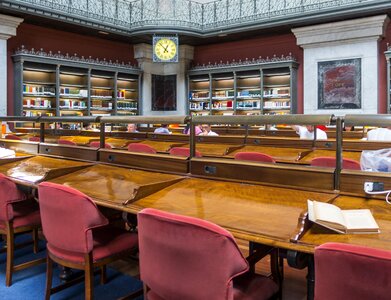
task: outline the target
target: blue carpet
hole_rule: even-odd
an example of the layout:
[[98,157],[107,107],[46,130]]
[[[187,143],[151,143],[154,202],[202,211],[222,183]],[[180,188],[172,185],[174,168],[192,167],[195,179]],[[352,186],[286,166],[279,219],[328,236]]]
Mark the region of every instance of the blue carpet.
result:
[[[12,286],[7,288],[5,285],[5,273],[6,253],[0,253],[0,299],[14,300],[35,299],[44,299],[44,294],[46,279],[46,264],[43,264],[13,273],[13,277]],[[107,282],[104,286],[99,284],[99,275],[95,275],[94,294],[94,299],[116,299],[125,296],[133,291],[139,290],[142,286],[141,281],[121,273],[111,268],[107,268]],[[66,289],[51,296],[53,300],[65,299],[74,300],[84,299],[84,282]],[[15,251],[15,263],[17,264],[46,256],[46,251],[42,250],[35,256],[32,251],[32,245]],[[59,269],[55,266],[53,272],[53,286],[60,284],[59,275]],[[30,239],[31,235],[27,237],[25,235],[16,237],[16,242],[26,241]],[[40,243],[40,249],[45,249],[45,243]],[[143,300],[142,296],[136,300]],[[0,242],[1,247],[4,242]]]

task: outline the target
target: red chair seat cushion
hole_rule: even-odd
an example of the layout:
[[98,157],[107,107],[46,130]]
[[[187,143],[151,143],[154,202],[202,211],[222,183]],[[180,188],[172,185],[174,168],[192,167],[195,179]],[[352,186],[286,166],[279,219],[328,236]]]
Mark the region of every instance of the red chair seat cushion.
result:
[[[12,203],[13,223],[13,227],[14,229],[26,226],[37,226],[41,224],[40,212],[37,204],[33,201],[28,200],[26,201]],[[0,228],[3,229],[5,228],[5,222],[0,221]]]
[[235,278],[233,282],[233,286],[234,300],[257,300],[270,299],[278,290],[278,285],[272,280],[266,277],[260,275],[247,273]]
[[[109,226],[106,226],[93,230],[93,262],[96,262],[113,255],[122,253],[123,252],[130,251],[136,247],[138,242],[137,234],[131,233],[121,229]],[[62,259],[72,262],[80,264],[84,264],[85,255],[82,253],[69,251],[57,248],[52,245],[48,243],[47,246],[48,250],[55,256]]]

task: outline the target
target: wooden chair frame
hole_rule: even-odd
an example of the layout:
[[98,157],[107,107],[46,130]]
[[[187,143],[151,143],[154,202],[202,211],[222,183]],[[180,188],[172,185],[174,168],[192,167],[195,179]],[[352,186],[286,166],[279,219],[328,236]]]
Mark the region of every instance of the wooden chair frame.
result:
[[[80,264],[68,261],[57,257],[51,253],[47,249],[47,268],[46,277],[45,300],[49,300],[51,295],[55,293],[59,292],[73,285],[83,281],[83,277],[85,282],[85,300],[93,300],[93,280],[95,272],[94,269],[96,268],[100,268],[100,284],[106,284],[106,266],[107,264],[117,260],[131,255],[135,251],[126,251],[106,258],[93,263],[92,251],[84,256],[84,262]],[[52,288],[53,266],[53,261],[60,265],[66,267],[79,270],[83,270],[85,274],[69,281],[56,287]],[[143,291],[142,289],[132,293],[132,297],[126,299],[132,299],[141,295],[142,295]]]
[[[38,252],[38,231],[41,227],[40,225],[19,227],[15,229],[13,226],[13,221],[6,221],[5,224],[5,229],[0,229],[0,235],[5,235],[6,247],[2,249],[0,249],[0,253],[6,251],[6,285],[7,287],[11,286],[12,282],[12,276],[14,272],[43,263],[45,262],[45,258],[38,259],[16,265],[14,265],[14,250],[24,247],[33,243],[33,251],[36,255]],[[15,245],[15,234],[32,232],[32,242],[28,242]]]

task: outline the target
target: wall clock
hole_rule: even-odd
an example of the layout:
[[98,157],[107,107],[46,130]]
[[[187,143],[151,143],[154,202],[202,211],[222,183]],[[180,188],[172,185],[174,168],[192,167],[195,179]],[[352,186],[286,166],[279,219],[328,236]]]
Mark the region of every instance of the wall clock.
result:
[[178,62],[178,37],[174,36],[169,37],[165,36],[153,36],[153,62]]

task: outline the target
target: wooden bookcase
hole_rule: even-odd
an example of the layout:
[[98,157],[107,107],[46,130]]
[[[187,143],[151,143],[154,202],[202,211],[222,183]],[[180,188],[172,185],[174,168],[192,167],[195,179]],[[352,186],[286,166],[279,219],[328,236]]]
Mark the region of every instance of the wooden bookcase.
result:
[[139,115],[140,89],[141,72],[138,68],[128,65],[61,55],[54,55],[38,51],[21,49],[13,56],[15,81],[14,90],[14,114],[30,116],[84,116],[131,115]]
[[235,114],[244,115],[275,114],[297,113],[297,69],[298,65],[292,57],[289,56],[285,58],[247,61],[242,63],[225,64],[202,66],[198,66],[190,70],[188,74],[188,91],[189,97],[188,102],[189,114],[194,115],[231,115]]

